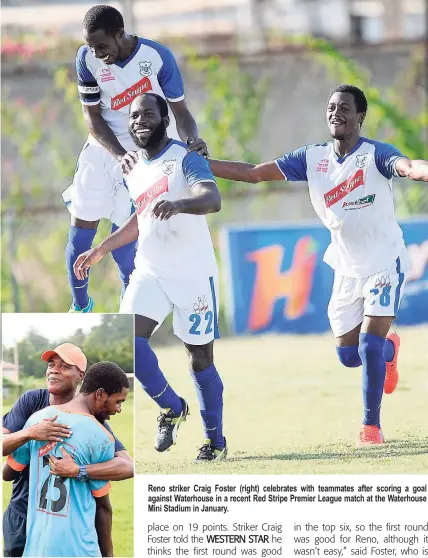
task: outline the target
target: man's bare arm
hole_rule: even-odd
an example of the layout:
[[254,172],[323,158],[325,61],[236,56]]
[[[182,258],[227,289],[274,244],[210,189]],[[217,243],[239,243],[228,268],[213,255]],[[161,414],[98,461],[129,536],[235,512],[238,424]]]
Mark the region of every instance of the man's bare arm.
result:
[[128,173],[139,159],[134,151],[127,152],[123,147],[112,130],[101,115],[101,104],[95,105],[82,105],[82,109],[84,120],[90,134],[121,163],[123,172]]
[[176,120],[178,134],[183,142],[187,143],[188,138],[198,138],[198,130],[196,122],[189,110],[184,99],[176,102],[169,102],[169,104]]
[[255,165],[250,163],[244,162],[229,161],[223,160],[208,159],[214,176],[231,180],[250,183],[257,183],[265,181],[271,181],[284,180],[285,178],[275,162],[273,161],[266,162]]
[[100,550],[103,557],[113,557],[113,547],[111,531],[112,529],[112,520],[113,510],[108,495],[106,495],[96,499],[96,506],[95,525],[97,533]]
[[131,242],[138,238],[138,230],[137,215],[135,212],[122,227],[110,235],[103,241],[100,244],[78,256],[73,266],[74,272],[78,279],[83,279],[87,277],[89,267],[99,262],[106,254]]
[[401,177],[406,177],[412,180],[417,181],[421,181],[428,182],[428,162],[424,160],[413,160],[402,158],[397,160],[396,165],[396,169],[398,173]]
[[13,433],[3,426],[3,456],[7,456],[11,454],[17,449],[26,443],[31,440],[48,441],[55,441],[62,442],[71,435],[71,431],[67,425],[63,425],[55,422],[57,415],[56,416],[42,420],[37,424]]
[[7,482],[10,482],[14,480],[18,477],[20,473],[19,472],[15,470],[6,463],[3,468],[3,480]]
[[184,213],[196,215],[203,215],[220,211],[221,207],[221,197],[216,184],[208,181],[196,184],[192,189],[192,197],[174,201],[164,200],[157,202],[152,211],[153,216],[160,220],[166,220],[179,213]]
[[[119,481],[128,479],[134,477],[134,469],[132,459],[126,450],[122,450],[115,453],[115,458],[98,464],[90,464],[86,466],[87,473],[89,478],[95,480],[100,480]],[[50,457],[50,470],[53,475],[69,478],[75,478],[79,475],[80,468],[69,453],[65,449],[61,447],[62,459],[58,459],[53,456]]]

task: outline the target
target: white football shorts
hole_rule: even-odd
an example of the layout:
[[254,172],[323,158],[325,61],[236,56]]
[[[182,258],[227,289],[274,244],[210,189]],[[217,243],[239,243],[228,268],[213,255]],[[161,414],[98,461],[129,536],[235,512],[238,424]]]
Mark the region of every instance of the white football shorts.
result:
[[102,218],[108,219],[119,227],[130,217],[132,204],[129,194],[124,182],[120,163],[103,147],[90,144],[86,142],[80,154],[77,164],[73,182],[62,194],[63,199],[69,211],[75,217],[87,221],[96,221]]
[[397,317],[398,312],[407,274],[407,266],[403,272],[400,258],[398,258],[390,268],[376,273],[366,278],[350,278],[336,273],[335,275],[332,293],[328,308],[328,315],[333,333],[337,337],[344,335],[362,323],[364,316],[386,316]]
[[201,276],[189,279],[165,279],[156,277],[152,274],[134,270],[120,306],[120,312],[137,314],[151,319],[158,322],[155,332],[171,312],[173,313],[173,333],[184,342],[191,345],[204,345],[219,337],[218,322],[218,307],[219,301],[218,276]]

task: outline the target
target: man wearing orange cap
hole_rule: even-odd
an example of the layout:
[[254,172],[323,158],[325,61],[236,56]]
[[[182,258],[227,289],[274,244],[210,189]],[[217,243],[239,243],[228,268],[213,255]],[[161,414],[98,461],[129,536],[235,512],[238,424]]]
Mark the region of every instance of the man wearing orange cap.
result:
[[[3,418],[3,456],[9,455],[31,440],[62,442],[73,434],[67,424],[56,423],[57,415],[43,420],[27,428],[23,428],[31,415],[45,407],[67,403],[76,395],[77,388],[84,378],[87,365],[86,357],[80,348],[70,343],[64,343],[52,350],[45,351],[40,358],[47,363],[46,377],[47,389],[28,390],[18,399],[12,408]],[[27,467],[14,482],[11,500],[3,518],[4,556],[22,556],[26,540],[26,523],[29,489],[29,473]],[[115,439],[115,457],[102,463],[88,465],[83,472],[67,453],[58,465],[55,473],[64,477],[75,477],[83,481],[91,479],[96,480],[124,480],[133,476],[133,466],[132,459],[119,440]],[[104,422],[104,427],[111,432],[109,426]]]

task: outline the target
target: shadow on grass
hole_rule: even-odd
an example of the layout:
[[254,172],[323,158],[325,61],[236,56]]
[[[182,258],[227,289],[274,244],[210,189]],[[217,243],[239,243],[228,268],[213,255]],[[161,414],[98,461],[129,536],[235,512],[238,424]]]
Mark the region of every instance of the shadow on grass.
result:
[[318,450],[314,447],[312,452],[302,453],[295,452],[278,454],[269,454],[253,456],[247,455],[230,457],[227,462],[252,461],[270,461],[277,460],[281,461],[334,460],[339,460],[348,462],[357,459],[363,459],[372,458],[378,460],[394,457],[413,456],[428,454],[428,439],[416,441],[391,440],[380,447],[372,447],[370,446],[358,449],[350,447],[340,451],[323,447]]

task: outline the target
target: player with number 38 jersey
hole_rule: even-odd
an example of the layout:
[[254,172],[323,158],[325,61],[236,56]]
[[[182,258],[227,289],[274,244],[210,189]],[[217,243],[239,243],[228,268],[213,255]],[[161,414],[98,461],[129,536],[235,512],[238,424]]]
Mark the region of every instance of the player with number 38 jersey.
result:
[[62,411],[58,407],[50,406],[30,416],[24,428],[28,428],[44,419],[58,415],[58,422],[69,425],[73,433],[71,437],[62,443],[31,440],[16,450],[7,460],[7,464],[16,471],[21,471],[30,465],[30,481],[27,520],[27,541],[23,556],[39,557],[60,556],[101,556],[95,524],[96,503],[94,498],[105,496],[111,490],[109,481],[91,480],[82,483],[75,479],[58,477],[50,475],[49,458],[51,454],[61,459],[60,448],[61,444],[80,466],[108,461],[114,457],[114,438],[93,416]]

